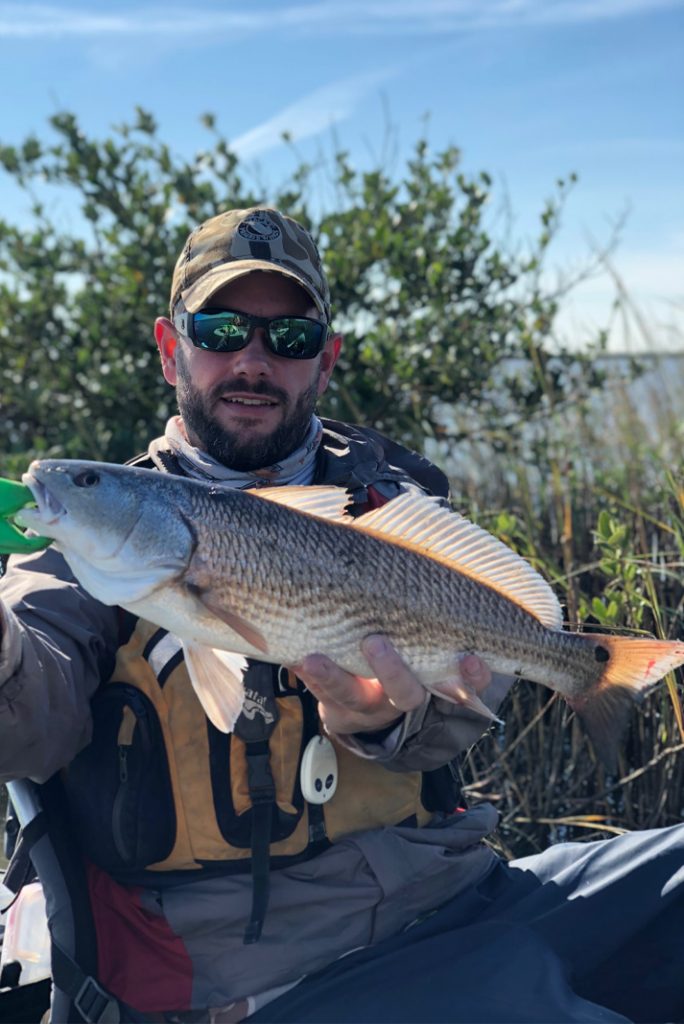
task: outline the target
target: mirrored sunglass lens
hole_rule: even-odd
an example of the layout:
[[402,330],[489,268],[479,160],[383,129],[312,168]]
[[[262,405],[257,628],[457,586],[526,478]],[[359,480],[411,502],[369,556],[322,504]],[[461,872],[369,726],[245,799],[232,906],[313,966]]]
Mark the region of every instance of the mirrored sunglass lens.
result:
[[285,318],[271,321],[269,329],[271,338],[277,354],[285,357],[296,358],[310,358],[317,354],[319,350],[324,326],[310,320],[294,318]]
[[242,347],[246,341],[250,325],[248,319],[237,314],[227,313],[210,314],[206,313],[199,313],[194,316],[193,326],[197,343],[202,347],[207,349],[228,351]]

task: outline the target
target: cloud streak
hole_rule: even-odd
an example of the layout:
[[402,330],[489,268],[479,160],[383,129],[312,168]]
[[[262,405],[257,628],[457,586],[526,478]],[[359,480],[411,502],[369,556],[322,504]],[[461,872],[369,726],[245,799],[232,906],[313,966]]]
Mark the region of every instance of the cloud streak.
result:
[[227,35],[239,40],[265,31],[295,36],[411,35],[432,36],[450,32],[567,25],[617,19],[680,7],[680,0],[567,0],[490,0],[486,4],[479,0],[335,0],[319,2],[271,5],[256,1],[242,8],[228,11],[198,7],[189,14],[187,7],[154,6],[123,12],[113,4],[109,12],[96,13],[54,4],[0,3],[0,37],[19,39],[53,38],[136,37],[150,36],[205,40],[208,32],[214,38]]
[[370,92],[394,76],[395,70],[388,69],[339,80],[318,89],[280,111],[266,121],[232,140],[230,144],[231,150],[242,159],[251,159],[282,143],[282,135],[286,132],[292,141],[296,142],[315,135],[350,117],[358,103]]

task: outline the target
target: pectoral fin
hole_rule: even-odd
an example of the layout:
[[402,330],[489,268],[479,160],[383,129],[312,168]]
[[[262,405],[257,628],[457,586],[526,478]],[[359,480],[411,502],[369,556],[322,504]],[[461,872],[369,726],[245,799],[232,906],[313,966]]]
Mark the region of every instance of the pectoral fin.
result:
[[452,677],[436,683],[432,682],[426,685],[430,692],[454,704],[463,706],[491,721],[498,723],[502,722],[483,702],[473,689],[467,687],[459,677]]
[[211,588],[205,588],[194,582],[186,581],[186,589],[192,593],[214,616],[222,621],[238,634],[252,647],[264,654],[268,654],[268,646],[265,638],[257,627],[229,608],[217,598]]
[[186,666],[195,692],[207,716],[216,728],[225,733],[231,732],[235,723],[241,712],[244,700],[243,676],[247,666],[247,661],[243,656],[235,653],[190,643],[184,641],[183,646]]

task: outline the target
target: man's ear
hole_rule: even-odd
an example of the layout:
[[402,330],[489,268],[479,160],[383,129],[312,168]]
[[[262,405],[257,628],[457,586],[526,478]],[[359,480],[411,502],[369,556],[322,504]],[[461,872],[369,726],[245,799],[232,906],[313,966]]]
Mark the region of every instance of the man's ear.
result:
[[178,338],[175,328],[171,321],[165,317],[156,318],[154,326],[155,339],[160,354],[163,373],[166,380],[170,385],[175,386],[177,382],[176,360],[175,356]]
[[340,353],[343,341],[343,336],[339,333],[333,333],[328,338],[321,355],[320,370],[320,374],[318,388],[318,396],[322,395],[327,387],[335,365]]

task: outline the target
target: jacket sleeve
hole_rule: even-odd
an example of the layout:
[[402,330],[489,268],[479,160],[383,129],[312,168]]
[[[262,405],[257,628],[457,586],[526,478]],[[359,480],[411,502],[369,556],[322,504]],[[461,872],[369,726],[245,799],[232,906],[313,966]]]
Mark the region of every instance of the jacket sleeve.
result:
[[[426,694],[425,702],[417,709],[404,715],[393,731],[379,742],[368,741],[361,733],[343,736],[336,734],[335,739],[360,756],[382,762],[387,769],[397,771],[426,771],[441,767],[477,741],[492,723],[475,712],[437,697]],[[515,678],[494,673],[490,685],[479,695],[487,707],[495,713],[513,683]]]
[[0,626],[3,634],[0,643],[0,782],[28,776],[41,783],[66,764],[88,743],[91,733],[90,699],[102,678],[108,678],[113,668],[118,636],[118,611],[95,600],[78,585],[61,555],[50,549],[36,555],[12,557],[0,584]]

